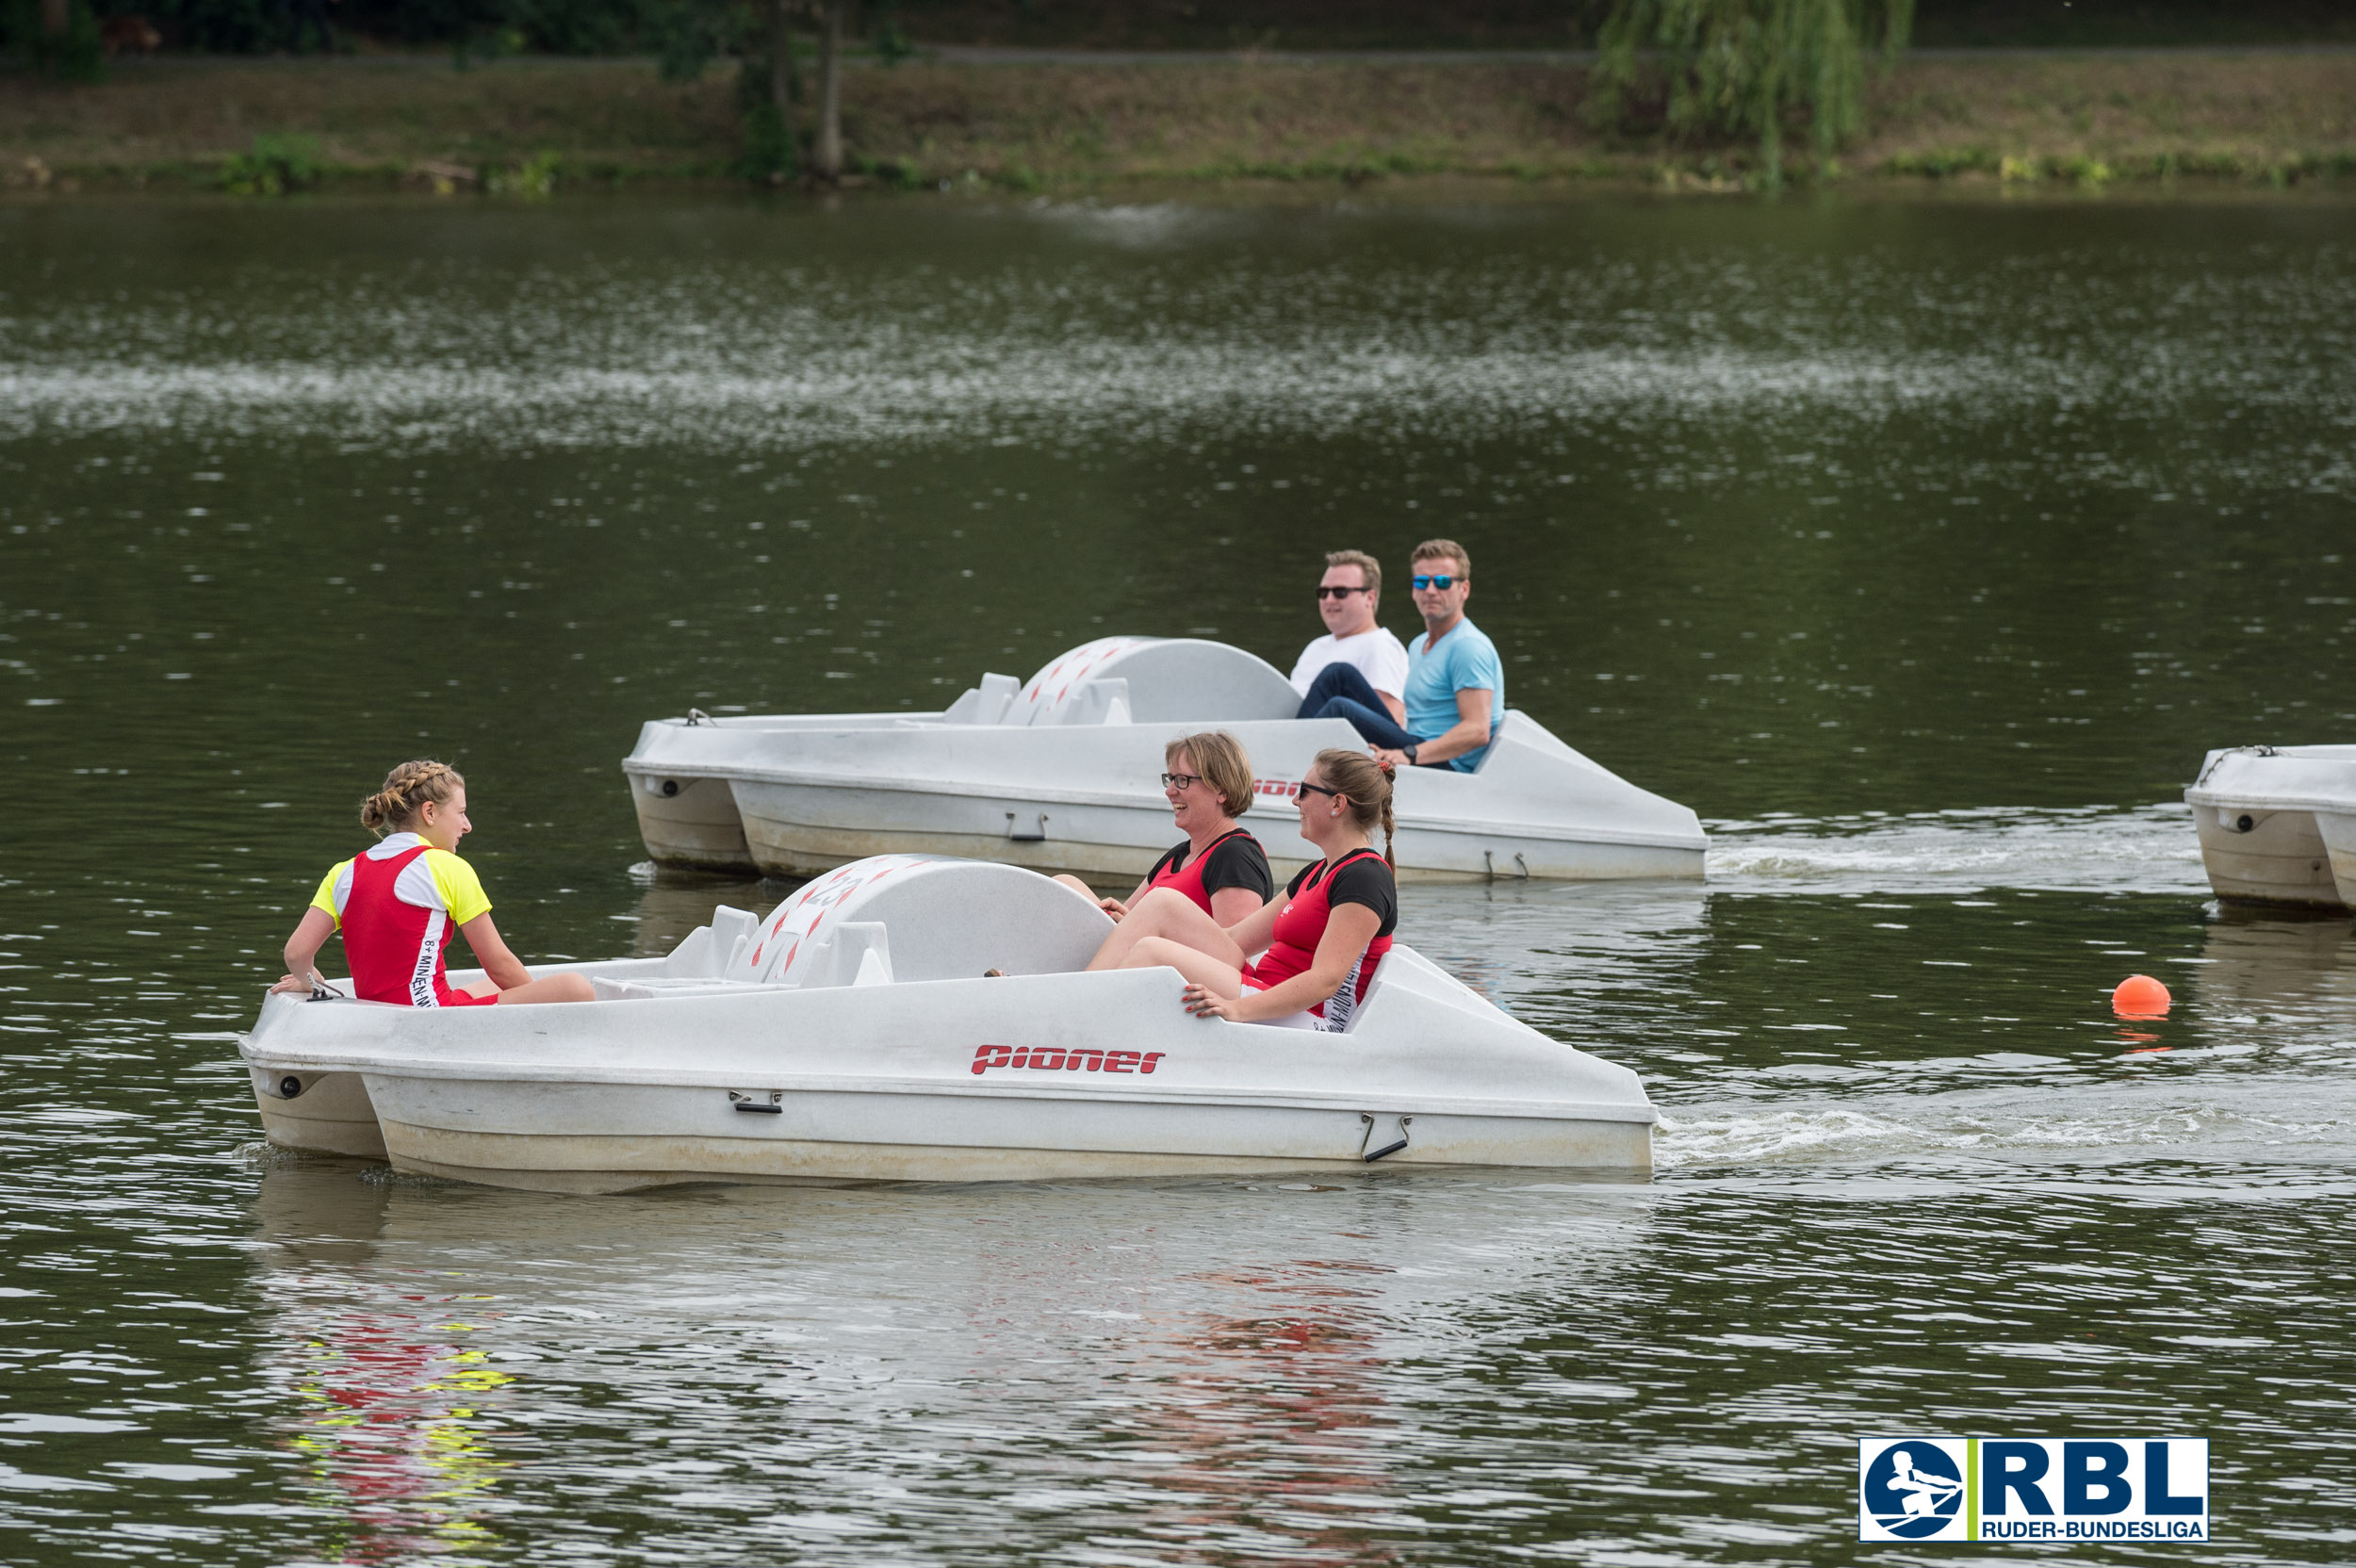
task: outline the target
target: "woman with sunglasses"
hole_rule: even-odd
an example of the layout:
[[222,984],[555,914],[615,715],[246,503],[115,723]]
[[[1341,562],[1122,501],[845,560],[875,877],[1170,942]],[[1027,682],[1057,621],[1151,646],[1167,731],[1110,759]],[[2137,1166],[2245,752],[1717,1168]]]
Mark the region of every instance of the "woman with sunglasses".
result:
[[[1322,853],[1292,879],[1284,897],[1231,929],[1222,929],[1182,901],[1153,896],[1142,901],[1102,949],[1092,968],[1171,966],[1187,980],[1182,1003],[1194,1015],[1333,1032],[1346,1029],[1391,942],[1397,921],[1397,894],[1391,855],[1393,781],[1390,770],[1364,753],[1337,748],[1318,752],[1296,796],[1301,834]],[[1380,825],[1385,849],[1374,852],[1369,836]]]
[[1240,743],[1223,731],[1183,736],[1167,743],[1162,782],[1176,825],[1186,836],[1155,864],[1126,901],[1099,897],[1075,876],[1064,875],[1055,878],[1092,897],[1117,923],[1124,921],[1148,896],[1160,890],[1183,899],[1220,926],[1236,924],[1260,909],[1273,892],[1273,877],[1261,844],[1236,820],[1250,806],[1256,791],[1251,763]]

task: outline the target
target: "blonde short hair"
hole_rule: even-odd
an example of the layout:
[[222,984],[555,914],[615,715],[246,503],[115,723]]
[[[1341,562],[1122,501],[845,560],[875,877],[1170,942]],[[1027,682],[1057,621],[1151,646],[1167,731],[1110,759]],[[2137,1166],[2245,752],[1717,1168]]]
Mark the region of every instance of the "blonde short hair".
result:
[[1379,593],[1382,580],[1382,568],[1378,560],[1369,553],[1355,549],[1346,549],[1327,553],[1325,557],[1326,567],[1357,566],[1362,570],[1365,589],[1371,595]]
[[1425,541],[1415,547],[1411,557],[1411,564],[1430,559],[1447,558],[1453,561],[1459,568],[1457,575],[1467,578],[1471,575],[1469,557],[1464,547],[1452,540],[1443,538]]
[[1245,748],[1237,739],[1225,731],[1209,731],[1180,737],[1168,743],[1165,753],[1166,765],[1174,767],[1177,757],[1183,752],[1191,758],[1196,772],[1221,798],[1227,816],[1239,818],[1252,807],[1256,792],[1254,775]]

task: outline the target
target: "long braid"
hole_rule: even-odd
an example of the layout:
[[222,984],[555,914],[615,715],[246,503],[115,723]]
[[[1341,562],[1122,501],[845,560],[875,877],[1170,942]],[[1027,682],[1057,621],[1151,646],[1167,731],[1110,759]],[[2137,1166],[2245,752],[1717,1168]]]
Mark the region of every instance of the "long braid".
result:
[[396,829],[414,819],[427,801],[444,805],[466,782],[453,767],[439,761],[420,759],[402,762],[389,772],[381,790],[364,800],[360,808],[361,825],[381,836],[388,825]]

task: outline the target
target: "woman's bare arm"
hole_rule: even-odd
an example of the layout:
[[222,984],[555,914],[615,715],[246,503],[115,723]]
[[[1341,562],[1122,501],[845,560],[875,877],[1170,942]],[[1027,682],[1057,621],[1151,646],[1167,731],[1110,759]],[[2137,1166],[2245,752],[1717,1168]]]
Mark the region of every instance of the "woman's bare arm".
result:
[[1232,929],[1260,910],[1266,903],[1258,893],[1248,888],[1232,887],[1219,890],[1210,895],[1212,919],[1222,928]]
[[533,979],[527,968],[516,959],[499,934],[488,911],[461,925],[459,930],[486,975],[504,992],[528,984]]
[[1262,1021],[1301,1012],[1333,996],[1350,967],[1375,938],[1382,920],[1375,910],[1361,904],[1333,906],[1312,966],[1306,971],[1263,991],[1245,989],[1239,997],[1220,998],[1201,988],[1189,988],[1185,1001],[1189,1010],[1201,1016],[1219,1016],[1234,1021]]
[[284,949],[284,958],[287,972],[270,989],[274,992],[308,992],[317,985],[324,983],[316,969],[318,954],[336,929],[334,918],[316,906],[308,906]]

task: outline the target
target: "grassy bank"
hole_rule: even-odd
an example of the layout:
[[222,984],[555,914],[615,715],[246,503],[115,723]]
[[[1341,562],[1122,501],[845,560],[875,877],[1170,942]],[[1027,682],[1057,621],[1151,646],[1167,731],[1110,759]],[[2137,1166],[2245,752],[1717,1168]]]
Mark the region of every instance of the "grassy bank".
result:
[[[875,183],[1070,189],[1121,181],[1364,180],[1425,174],[1738,187],[1749,165],[1741,148],[1672,147],[1598,136],[1581,119],[1584,71],[1562,65],[1245,62],[957,66],[924,62],[853,70],[846,78],[846,129],[859,166]],[[11,79],[0,92],[0,179],[52,189],[211,188],[258,137],[297,137],[325,183],[544,188],[550,170],[559,185],[727,182],[740,153],[733,78],[720,72],[696,84],[664,84],[645,61],[527,59],[458,73],[444,59],[381,57],[326,60],[165,59],[123,64],[97,87],[61,87]],[[1842,156],[1842,178],[2080,182],[2167,178],[2284,182],[2356,178],[2356,54],[2013,56],[1910,61],[1875,88],[1873,132]]]

